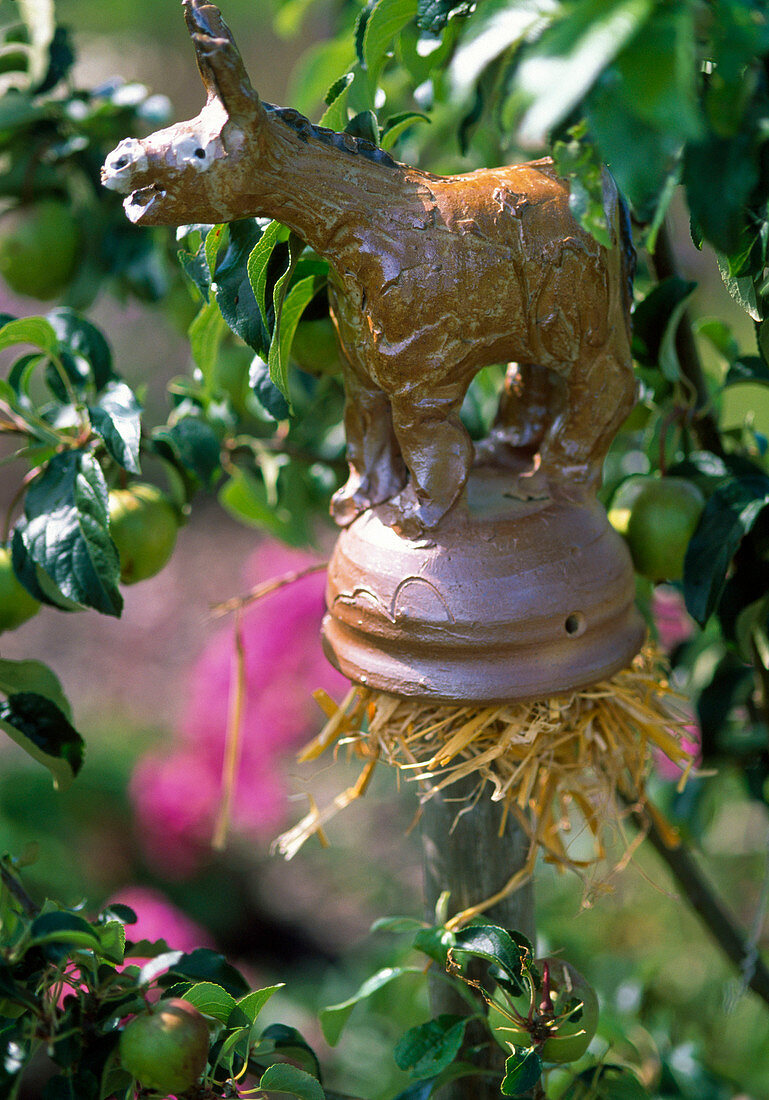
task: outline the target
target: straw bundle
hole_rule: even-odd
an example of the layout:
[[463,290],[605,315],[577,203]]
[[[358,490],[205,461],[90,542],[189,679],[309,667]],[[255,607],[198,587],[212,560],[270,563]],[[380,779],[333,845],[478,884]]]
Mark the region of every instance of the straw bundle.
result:
[[[682,731],[687,722],[682,698],[670,687],[660,655],[647,646],[630,666],[598,685],[543,700],[490,705],[449,705],[405,698],[354,687],[339,707],[324,693],[315,693],[329,720],[320,733],[300,754],[300,761],[312,761],[332,747],[346,746],[365,763],[358,781],[321,811],[313,803],[306,817],[277,840],[278,850],[290,859],[310,836],[317,834],[324,842],[323,827],[336,813],[365,792],[377,761],[383,760],[420,785],[423,801],[467,777],[477,780],[472,795],[457,806],[460,814],[486,793],[503,806],[501,829],[509,812],[516,816],[531,840],[528,868],[499,893],[506,894],[532,873],[537,850],[558,867],[583,872],[606,858],[606,830],[620,825],[630,809],[642,808],[675,847],[677,835],[645,797],[653,750],[659,750],[682,769],[681,786],[685,783],[694,761],[681,745]],[[582,841],[578,858],[568,850],[587,831],[591,840],[587,853]],[[626,861],[633,852],[625,841]]]

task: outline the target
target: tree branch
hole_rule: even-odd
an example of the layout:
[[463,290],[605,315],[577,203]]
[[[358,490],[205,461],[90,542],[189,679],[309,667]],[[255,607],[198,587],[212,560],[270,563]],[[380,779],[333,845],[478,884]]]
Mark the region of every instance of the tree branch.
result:
[[717,944],[742,975],[746,985],[769,1005],[769,969],[757,954],[755,946],[715,894],[696,863],[690,850],[682,845],[676,848],[669,847],[651,817],[639,810],[633,810],[632,815],[638,827],[644,831],[652,845],[667,865],[690,905]]

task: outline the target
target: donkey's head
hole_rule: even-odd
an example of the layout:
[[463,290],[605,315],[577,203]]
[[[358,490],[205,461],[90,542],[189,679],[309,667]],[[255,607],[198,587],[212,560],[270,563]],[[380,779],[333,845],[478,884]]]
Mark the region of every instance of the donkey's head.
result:
[[253,178],[266,111],[252,87],[231,34],[218,9],[204,0],[182,0],[186,22],[194,45],[198,67],[207,92],[207,102],[197,117],[160,130],[143,139],[126,138],[109,155],[101,171],[103,185],[128,196],[123,204],[130,221],[145,225],[225,222],[254,212],[242,209],[242,199],[249,191],[248,180]]

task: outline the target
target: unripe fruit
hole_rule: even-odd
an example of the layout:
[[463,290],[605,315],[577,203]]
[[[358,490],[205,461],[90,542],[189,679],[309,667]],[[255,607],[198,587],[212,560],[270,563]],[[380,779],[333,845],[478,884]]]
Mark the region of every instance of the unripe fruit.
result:
[[172,501],[156,486],[137,482],[128,488],[112,490],[109,494],[110,534],[119,552],[121,569],[121,581],[126,584],[136,583],[154,576],[166,565],[174,549],[179,525],[178,514]]
[[552,958],[541,961],[548,966],[550,998],[546,1005],[543,992],[536,992],[536,1010],[526,1027],[509,1018],[511,1006],[524,1019],[528,1018],[531,1001],[527,994],[511,1000],[499,989],[488,1011],[489,1026],[500,1045],[509,1050],[510,1043],[523,1048],[535,1047],[545,1062],[560,1063],[575,1061],[585,1053],[597,1029],[599,1008],[595,991],[576,969],[562,960]]
[[209,1046],[209,1032],[205,1019],[193,1005],[183,999],[175,998],[162,1001],[146,1013],[136,1017],[126,1026],[120,1037],[119,1054],[122,1067],[135,1078],[143,1088],[154,1090],[165,1096],[185,1092],[198,1082],[207,1065]]
[[698,487],[684,478],[667,477],[659,479],[650,478],[633,502],[626,531],[626,537],[636,571],[652,581],[679,580],[683,577],[684,560],[689,542],[696,528],[704,506],[704,496]]
[[67,203],[58,199],[49,199],[15,207],[0,218],[0,273],[10,288],[16,293],[43,300],[54,298],[64,289],[74,273],[80,247],[80,232],[75,217]]
[[0,547],[0,632],[14,630],[37,613],[41,606],[39,602],[31,596],[18,580],[13,570],[10,550],[4,547]]
[[291,347],[291,356],[300,368],[311,374],[320,375],[335,374],[341,371],[339,347],[335,329],[329,316],[306,320],[301,320],[296,330]]

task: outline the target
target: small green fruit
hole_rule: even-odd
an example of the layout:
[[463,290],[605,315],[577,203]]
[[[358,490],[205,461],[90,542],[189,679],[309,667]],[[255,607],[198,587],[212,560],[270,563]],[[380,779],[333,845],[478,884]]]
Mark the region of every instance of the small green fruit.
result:
[[58,199],[49,199],[30,204],[22,204],[7,212],[0,220],[0,273],[10,288],[16,293],[42,300],[54,298],[64,289],[74,273],[80,248],[80,231],[73,213],[67,203]]
[[329,316],[301,321],[296,329],[291,348],[291,356],[300,368],[311,374],[324,375],[340,373],[341,368],[339,348],[335,328]]
[[545,1003],[544,993],[538,990],[534,995],[535,1009],[525,1026],[511,1018],[513,1009],[527,1021],[532,1000],[528,995],[510,999],[499,989],[488,1011],[488,1021],[496,1040],[506,1049],[511,1043],[518,1047],[528,1048],[535,1047],[544,1061],[559,1064],[577,1060],[585,1053],[597,1029],[599,1011],[598,1000],[593,989],[573,966],[556,958],[540,960],[541,967],[547,964],[548,971],[549,1003]]
[[143,1088],[154,1090],[164,1096],[185,1092],[198,1082],[207,1065],[209,1046],[209,1032],[205,1019],[193,1005],[182,999],[176,998],[163,1001],[146,1013],[136,1017],[124,1028],[119,1041],[119,1056],[123,1068],[135,1078]]
[[679,580],[683,577],[684,560],[689,542],[696,528],[704,506],[704,496],[698,487],[686,479],[674,477],[650,478],[633,501],[627,525],[626,537],[636,571],[652,581]]
[[155,485],[137,483],[128,488],[112,490],[109,494],[110,534],[119,552],[121,568],[121,582],[131,584],[153,577],[167,564],[174,550],[179,525],[178,514],[172,501]]
[[40,608],[40,603],[30,595],[18,580],[13,570],[10,550],[4,547],[0,547],[0,632],[14,630],[36,614]]

